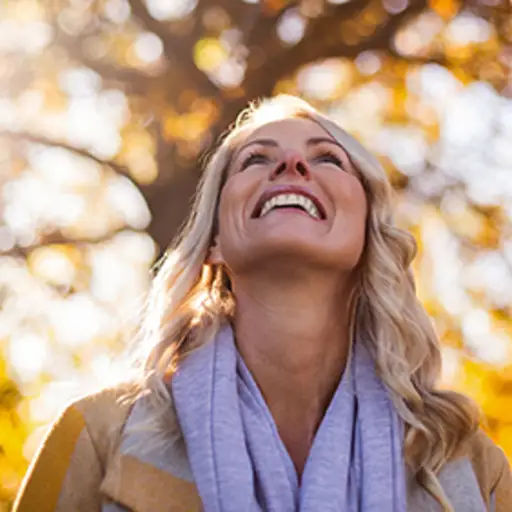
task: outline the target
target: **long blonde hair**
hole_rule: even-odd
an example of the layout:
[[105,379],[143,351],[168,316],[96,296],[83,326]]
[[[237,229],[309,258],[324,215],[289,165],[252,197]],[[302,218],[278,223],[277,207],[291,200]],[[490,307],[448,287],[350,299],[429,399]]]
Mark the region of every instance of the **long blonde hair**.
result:
[[437,499],[446,511],[453,511],[436,476],[441,467],[461,451],[465,443],[478,427],[479,415],[476,406],[466,397],[455,392],[436,389],[441,367],[441,358],[439,340],[423,307],[417,298],[410,265],[416,254],[417,248],[414,237],[394,224],[391,206],[391,188],[383,167],[362,145],[330,119],[299,98],[281,95],[273,98],[250,103],[224,135],[208,160],[199,184],[192,211],[180,234],[159,263],[146,306],[140,347],[142,351],[141,387],[150,398],[153,413],[149,420],[162,428],[163,411],[169,410],[170,398],[165,385],[186,353],[213,338],[223,319],[233,314],[235,302],[221,269],[212,267],[205,263],[215,230],[219,198],[233,153],[249,133],[266,122],[292,117],[305,117],[318,123],[343,146],[357,169],[368,199],[369,211],[367,220],[365,248],[359,266],[359,285],[353,301],[353,329],[367,341],[381,379],[388,387],[396,407],[405,424],[404,454],[406,463],[418,482]]

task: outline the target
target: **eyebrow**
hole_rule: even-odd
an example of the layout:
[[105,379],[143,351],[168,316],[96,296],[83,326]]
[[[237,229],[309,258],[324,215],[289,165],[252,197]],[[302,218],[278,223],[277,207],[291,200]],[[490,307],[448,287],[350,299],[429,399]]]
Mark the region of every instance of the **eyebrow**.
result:
[[[263,138],[254,140],[246,144],[239,149],[236,155],[237,156],[246,148],[251,145],[256,144],[271,147],[279,147],[279,144],[273,139],[267,139]],[[332,139],[325,137],[315,137],[307,140],[305,145],[310,146],[315,145],[326,142],[335,145],[343,150],[343,147],[336,141]]]

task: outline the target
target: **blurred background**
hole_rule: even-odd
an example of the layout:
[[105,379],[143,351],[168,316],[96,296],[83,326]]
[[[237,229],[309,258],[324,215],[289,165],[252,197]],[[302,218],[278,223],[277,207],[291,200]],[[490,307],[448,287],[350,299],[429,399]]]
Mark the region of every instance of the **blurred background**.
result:
[[398,223],[415,235],[421,250],[414,264],[419,293],[443,342],[443,385],[475,397],[486,415],[488,431],[512,458],[512,6],[507,0],[0,0],[0,511],[8,510],[23,474],[49,424],[69,400],[114,381],[124,369],[120,355],[132,337],[151,277],[151,268],[184,220],[205,151],[250,99],[282,92],[300,95],[331,115],[381,159],[395,188]]

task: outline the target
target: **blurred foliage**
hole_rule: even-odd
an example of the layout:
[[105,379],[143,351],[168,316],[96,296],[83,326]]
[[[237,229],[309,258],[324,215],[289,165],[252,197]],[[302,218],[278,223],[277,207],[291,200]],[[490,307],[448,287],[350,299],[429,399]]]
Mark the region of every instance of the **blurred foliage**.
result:
[[512,456],[512,15],[509,0],[15,0],[0,3],[0,288],[0,509],[7,510],[25,469],[49,422],[69,399],[115,380],[125,364],[118,356],[136,326],[137,311],[147,291],[151,265],[167,245],[184,217],[197,180],[203,153],[250,99],[283,91],[301,95],[340,122],[382,160],[396,189],[397,220],[418,239],[419,253],[414,265],[419,293],[443,342],[443,384],[473,396],[485,412],[489,434]]

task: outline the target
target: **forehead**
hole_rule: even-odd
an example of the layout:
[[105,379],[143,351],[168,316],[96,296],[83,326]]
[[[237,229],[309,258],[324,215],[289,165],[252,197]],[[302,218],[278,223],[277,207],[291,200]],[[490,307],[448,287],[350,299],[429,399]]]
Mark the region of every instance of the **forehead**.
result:
[[293,143],[304,143],[309,139],[315,137],[322,137],[334,140],[332,136],[319,124],[313,120],[302,118],[288,118],[269,122],[257,128],[245,139],[244,143],[246,144],[254,140],[261,138],[270,138],[276,140],[279,144],[286,145]]

